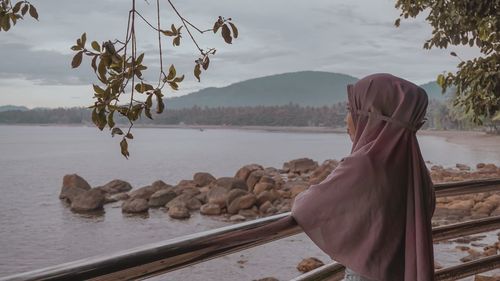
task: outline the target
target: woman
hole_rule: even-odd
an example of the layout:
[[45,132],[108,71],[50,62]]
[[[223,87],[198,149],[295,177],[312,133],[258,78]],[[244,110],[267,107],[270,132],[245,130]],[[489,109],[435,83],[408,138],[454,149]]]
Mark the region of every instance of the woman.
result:
[[347,87],[349,108],[347,119],[349,134],[353,142],[351,154],[340,162],[337,168],[318,184],[310,186],[307,190],[297,195],[292,206],[291,215],[313,242],[333,259],[346,267],[345,280],[390,281],[434,281],[434,261],[431,220],[435,207],[435,196],[433,186],[419,148],[416,132],[423,124],[428,102],[427,94],[422,88],[408,81],[389,74],[375,74],[366,77]]

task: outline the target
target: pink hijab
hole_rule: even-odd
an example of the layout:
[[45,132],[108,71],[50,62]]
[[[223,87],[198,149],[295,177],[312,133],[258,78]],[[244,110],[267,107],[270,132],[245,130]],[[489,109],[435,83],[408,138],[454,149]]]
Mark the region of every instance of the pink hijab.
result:
[[435,197],[433,185],[421,154],[415,132],[423,125],[428,99],[425,90],[410,82],[389,74],[372,74],[347,87],[349,104],[356,131],[351,153],[321,182],[310,187],[296,196],[291,211],[291,216],[316,245],[334,260],[348,267],[365,278],[380,281],[434,281],[434,261],[431,220],[435,207]]

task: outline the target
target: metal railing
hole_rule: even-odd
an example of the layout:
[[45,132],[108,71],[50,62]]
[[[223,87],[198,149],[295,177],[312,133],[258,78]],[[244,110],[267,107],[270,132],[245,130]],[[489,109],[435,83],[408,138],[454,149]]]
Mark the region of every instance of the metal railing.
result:
[[[162,274],[191,265],[297,234],[303,232],[288,212],[280,214],[231,225],[207,231],[200,232],[107,255],[101,255],[32,271],[0,278],[0,281],[29,280],[119,280],[142,279]],[[434,242],[488,231],[500,228],[500,215],[481,219],[452,224],[433,228],[433,236]],[[454,280],[500,267],[500,255],[493,256],[436,271],[437,280]],[[435,184],[436,197],[457,195],[500,190],[500,178],[489,180],[478,180],[454,183]],[[344,265],[333,262],[301,275],[293,280],[343,280]]]

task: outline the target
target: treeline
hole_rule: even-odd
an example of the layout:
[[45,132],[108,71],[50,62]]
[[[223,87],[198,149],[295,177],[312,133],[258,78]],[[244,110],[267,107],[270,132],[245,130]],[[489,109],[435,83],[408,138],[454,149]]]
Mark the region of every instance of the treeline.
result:
[[[345,126],[346,103],[338,103],[330,106],[314,107],[290,103],[286,105],[274,106],[215,107],[206,107],[195,106],[183,109],[168,109],[161,114],[153,115],[153,120],[143,118],[135,124],[152,125],[175,125],[179,124],[194,125],[220,125],[291,126],[310,126],[341,127]],[[69,108],[43,109],[37,108],[25,111],[17,110],[0,112],[0,124],[92,124],[90,110],[84,107]],[[467,114],[452,106],[447,102],[431,100],[427,112],[427,121],[423,128],[446,130],[452,129],[467,130],[477,128],[469,119]],[[492,131],[497,131],[498,124],[491,122],[484,123]],[[128,124],[126,119],[115,116],[115,123],[120,124]]]

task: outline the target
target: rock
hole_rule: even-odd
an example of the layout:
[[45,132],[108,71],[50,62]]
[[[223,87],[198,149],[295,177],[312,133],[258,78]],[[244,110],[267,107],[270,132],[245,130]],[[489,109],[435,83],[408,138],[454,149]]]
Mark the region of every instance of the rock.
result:
[[472,169],[468,166],[464,164],[457,163],[456,165],[456,169],[457,168],[462,171],[468,171]]
[[221,208],[226,206],[226,201],[228,197],[229,189],[225,187],[221,186],[215,186],[208,191],[207,196],[207,202],[210,203],[218,204]]
[[140,198],[130,198],[122,203],[122,212],[127,213],[140,213],[147,212],[149,208],[148,202],[146,199]]
[[247,219],[243,216],[238,214],[234,215],[233,215],[228,219],[231,221],[243,221]]
[[238,211],[242,209],[246,209],[252,207],[256,201],[256,198],[254,194],[250,193],[249,194],[243,195],[236,198],[231,202],[226,211],[230,214],[234,214],[238,212]]
[[169,189],[165,189],[159,190],[152,194],[150,198],[148,203],[149,207],[160,207],[164,206],[170,201],[174,199],[178,195],[173,191],[173,187]]
[[244,181],[247,181],[249,174],[256,170],[261,170],[264,168],[260,165],[256,164],[250,164],[244,166],[237,171],[234,177],[240,179]]
[[312,171],[318,167],[318,163],[315,161],[309,158],[298,158],[300,159],[296,159],[289,161],[287,165],[283,164],[285,169],[285,166],[289,168],[289,172],[297,174],[303,174]]
[[89,211],[102,210],[105,199],[103,191],[100,189],[95,188],[90,190],[83,192],[77,195],[71,203],[71,210],[77,212],[87,212]]
[[76,196],[82,193],[91,189],[91,187],[85,179],[76,174],[68,174],[63,177],[63,182],[59,198],[64,200],[70,204]]
[[187,201],[186,206],[189,210],[199,210],[202,205],[202,203],[195,197],[193,197]]
[[444,267],[439,263],[435,261],[434,262],[434,269],[440,269]]
[[221,209],[219,205],[214,203],[209,203],[202,205],[200,208],[200,213],[204,215],[218,215],[221,213]]
[[276,180],[272,177],[268,175],[264,174],[266,175],[264,175],[260,178],[259,183],[268,183],[274,186],[276,184]]
[[266,190],[270,190],[274,188],[274,185],[270,183],[262,182],[258,182],[253,188],[252,192],[257,195],[262,192]]
[[266,201],[260,205],[259,210],[260,212],[265,214],[269,208],[273,207],[272,203],[270,201]]
[[255,185],[258,183],[262,176],[266,175],[265,174],[263,170],[253,170],[249,175],[246,181],[246,182],[248,189],[246,190],[251,191],[252,191]]
[[500,279],[500,277],[498,276],[486,276],[478,274],[476,274],[474,278],[474,281],[499,281]]
[[239,214],[245,217],[250,218],[254,218],[258,216],[258,212],[253,209],[242,209],[238,211],[238,215]]
[[214,176],[213,177],[210,173],[204,172],[198,172],[193,175],[193,180],[196,186],[200,187],[209,185],[210,184],[216,180]]
[[476,166],[477,169],[481,169],[485,167],[487,165],[484,163],[478,163]]
[[129,199],[129,196],[127,192],[123,192],[121,193],[111,194],[105,193],[105,204],[108,203],[120,201]]
[[238,178],[228,177],[221,177],[216,179],[216,181],[212,182],[212,189],[215,187],[222,187],[227,189],[230,190],[237,188],[244,190],[248,190],[248,188],[245,182],[245,181],[242,180]]
[[497,247],[495,246],[488,246],[484,247],[484,250],[482,254],[484,256],[489,256],[496,255],[498,251]]
[[268,201],[271,203],[278,198],[279,198],[279,194],[277,191],[273,190],[265,190],[257,195],[257,202],[256,202],[259,206],[265,202]]
[[188,209],[185,205],[179,204],[180,205],[175,205],[169,208],[168,213],[169,216],[176,219],[185,219],[190,217],[190,214]]
[[155,190],[155,192],[164,189],[169,189],[173,188],[173,186],[166,183],[161,180],[157,180],[151,184],[153,190]]
[[99,188],[105,192],[111,195],[114,194],[126,192],[130,191],[133,187],[127,182],[122,180],[116,179],[115,179],[100,187]]
[[226,206],[229,206],[232,201],[238,197],[248,194],[248,192],[240,189],[234,189],[230,191],[229,192],[227,195],[226,202]]
[[492,211],[496,208],[496,205],[493,204],[489,202],[485,201],[486,202],[479,202],[476,204],[474,206],[471,211],[471,215],[475,215],[476,216],[478,215],[489,216]]
[[165,206],[166,208],[170,208],[176,205],[187,205],[188,201],[193,197],[189,194],[183,194],[176,196],[176,197],[168,202]]
[[153,193],[154,194],[158,189],[152,186],[146,186],[142,187],[129,193],[130,198],[138,199],[142,199],[149,200],[149,199]]
[[200,192],[199,188],[193,186],[189,186],[187,187],[182,187],[181,192],[181,194],[188,194],[192,197],[201,193],[201,190]]
[[299,180],[295,180],[297,181],[290,181],[285,184],[285,189],[289,190],[291,193],[291,198],[293,198],[300,193],[304,191],[309,187],[309,183],[305,181]]
[[200,189],[200,193],[194,196],[196,198],[203,204],[207,203],[207,195],[208,191],[201,191]]
[[297,266],[297,270],[298,270],[304,273],[315,269],[324,265],[324,263],[320,260],[314,257],[308,257],[310,258],[303,259]]

